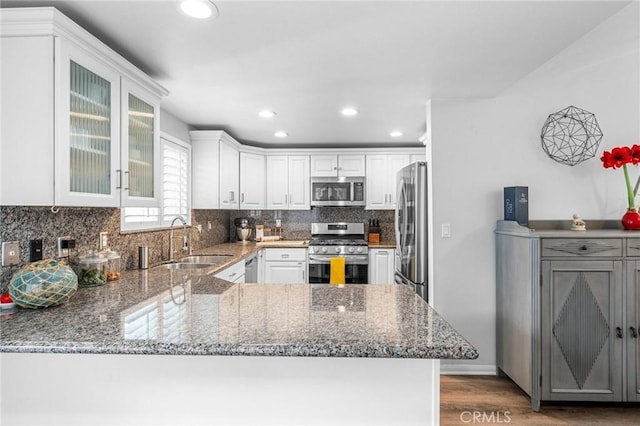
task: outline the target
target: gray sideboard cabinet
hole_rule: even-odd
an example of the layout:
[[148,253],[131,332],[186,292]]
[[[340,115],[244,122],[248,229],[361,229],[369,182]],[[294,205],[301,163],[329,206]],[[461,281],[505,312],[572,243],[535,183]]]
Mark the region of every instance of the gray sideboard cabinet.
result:
[[541,401],[640,401],[640,339],[637,334],[640,323],[640,233],[615,229],[616,223],[602,222],[594,225],[609,229],[597,229],[586,231],[569,231],[566,223],[550,221],[531,222],[531,229],[510,221],[498,221],[496,226],[497,364],[500,373],[508,376],[530,396],[533,410],[539,410]]

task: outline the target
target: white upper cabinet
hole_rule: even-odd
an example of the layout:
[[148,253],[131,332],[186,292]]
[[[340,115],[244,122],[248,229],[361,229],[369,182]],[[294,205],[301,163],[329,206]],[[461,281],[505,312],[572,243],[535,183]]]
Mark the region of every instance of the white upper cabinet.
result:
[[239,209],[240,205],[239,188],[239,150],[233,144],[226,140],[222,139],[220,141],[219,161],[220,197],[220,209]]
[[378,209],[393,210],[396,206],[396,173],[402,168],[409,164],[411,159],[409,154],[374,154],[366,156],[367,168],[371,173],[367,174],[366,181],[366,209]]
[[67,206],[118,206],[120,202],[121,183],[122,177],[120,163],[120,126],[121,106],[120,75],[115,69],[96,59],[74,44],[60,39],[56,39],[56,66],[55,127],[56,131],[55,144],[55,204]]
[[219,136],[221,132],[195,131],[191,131],[190,136],[192,147],[192,207],[195,209],[219,209],[219,185],[220,181],[219,176]]
[[336,176],[353,177],[360,177],[365,176],[365,155],[354,154],[352,155],[311,155],[311,177],[332,177]]
[[1,85],[3,89],[2,106],[3,112],[0,205],[110,206],[154,206],[158,204],[159,112],[160,99],[167,91],[54,8],[26,8],[22,9],[3,9],[0,28],[2,55]]
[[310,159],[311,163],[311,177],[318,177],[337,176],[338,163],[337,160],[337,155],[311,155]]
[[306,210],[310,209],[310,195],[309,156],[303,155],[295,155],[289,156],[283,155],[281,156],[267,156],[267,170],[266,187],[267,209],[284,210]]
[[261,154],[242,152],[240,155],[240,209],[265,209],[265,157]]
[[121,205],[126,206],[148,207],[158,205],[160,201],[161,182],[162,178],[159,173],[161,168],[161,151],[159,139],[159,123],[160,99],[141,87],[123,78],[121,86],[122,90],[121,104],[122,118],[122,139],[121,160],[122,180]]
[[411,154],[410,159],[410,164],[414,163],[415,162],[426,162],[427,160],[426,152],[423,154]]
[[310,161],[309,156],[305,155],[288,156],[288,173],[289,177],[288,182],[289,193],[288,202],[288,206],[289,210],[310,210]]

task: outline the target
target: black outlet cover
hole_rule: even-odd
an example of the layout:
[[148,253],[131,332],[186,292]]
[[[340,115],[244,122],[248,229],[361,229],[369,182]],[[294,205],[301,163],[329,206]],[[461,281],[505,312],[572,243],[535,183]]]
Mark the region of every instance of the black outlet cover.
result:
[[33,239],[35,240],[30,240],[30,259],[29,257],[30,262],[38,261],[43,259],[43,254],[42,250],[43,246],[43,240],[41,239]]

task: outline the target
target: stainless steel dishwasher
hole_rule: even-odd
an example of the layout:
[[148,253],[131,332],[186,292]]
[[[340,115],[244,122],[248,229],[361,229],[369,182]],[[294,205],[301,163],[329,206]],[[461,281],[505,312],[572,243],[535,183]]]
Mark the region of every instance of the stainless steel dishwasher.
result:
[[245,259],[245,283],[258,283],[258,262],[257,253],[254,253]]

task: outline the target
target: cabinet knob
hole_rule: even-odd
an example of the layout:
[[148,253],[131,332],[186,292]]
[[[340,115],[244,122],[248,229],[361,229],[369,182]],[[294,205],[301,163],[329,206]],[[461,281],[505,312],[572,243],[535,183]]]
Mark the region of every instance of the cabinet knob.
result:
[[620,327],[616,327],[616,336],[617,338],[621,338],[623,337],[622,328]]
[[632,337],[637,338],[638,336],[637,329],[636,331],[635,327],[631,326],[629,328],[631,332],[632,336]]
[[580,250],[584,251],[588,250],[588,247],[585,245],[584,245],[580,247]]

